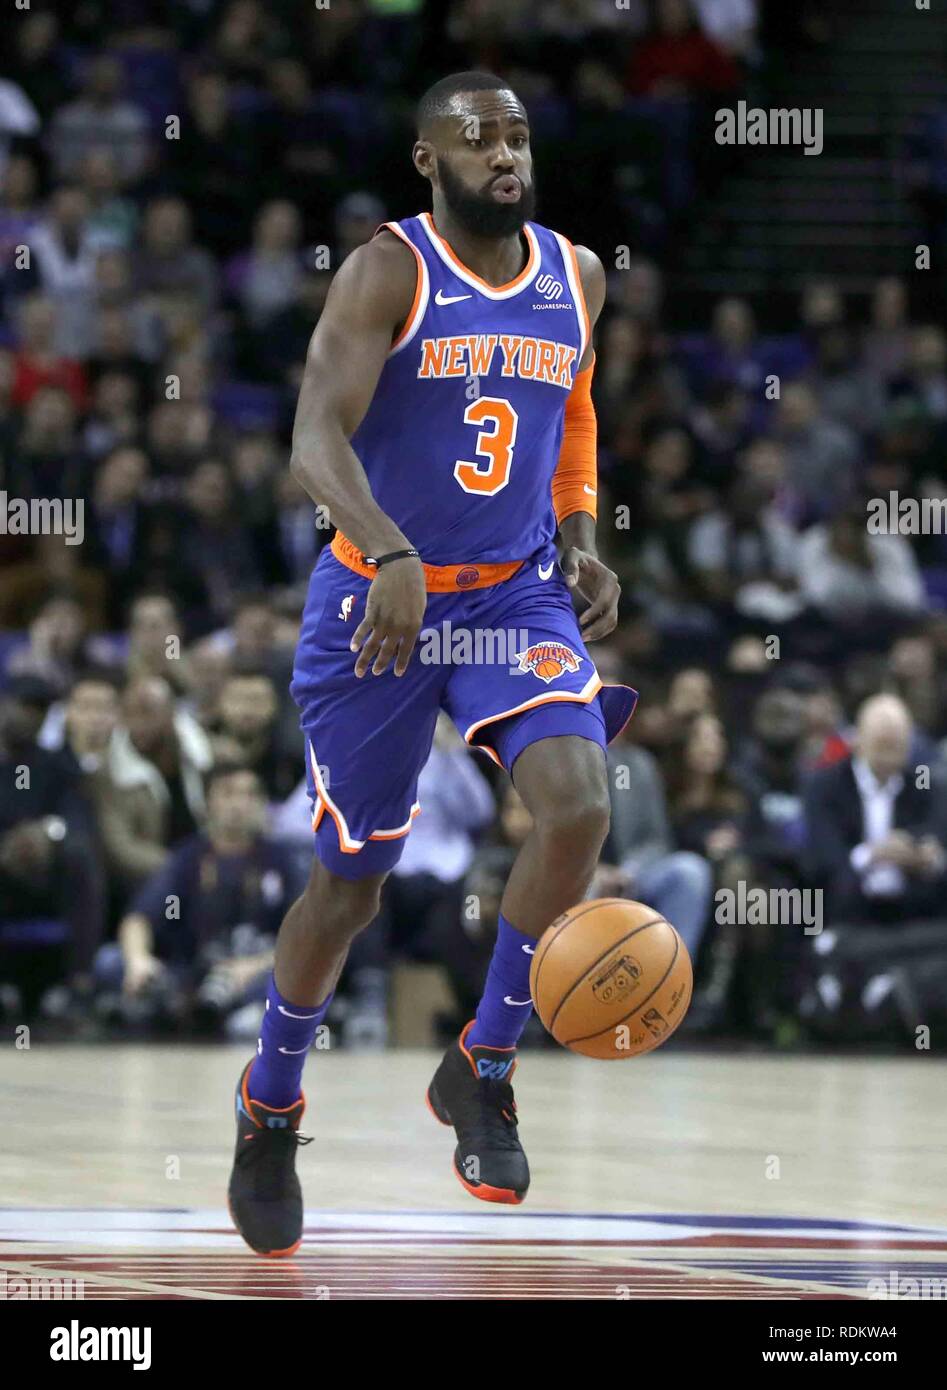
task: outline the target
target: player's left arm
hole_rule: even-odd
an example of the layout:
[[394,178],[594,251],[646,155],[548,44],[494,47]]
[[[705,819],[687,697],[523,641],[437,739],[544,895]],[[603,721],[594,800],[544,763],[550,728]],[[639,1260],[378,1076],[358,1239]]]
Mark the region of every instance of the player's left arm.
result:
[[597,508],[597,422],[590,391],[595,356],[592,336],[605,300],[606,282],[604,269],[597,255],[586,247],[576,246],[575,251],[589,319],[589,339],[566,405],[563,439],[551,490],[563,548],[560,564],[568,586],[576,589],[589,603],[579,622],[586,643],[607,636],[617,625],[620,588],[617,576],[598,558],[595,535]]

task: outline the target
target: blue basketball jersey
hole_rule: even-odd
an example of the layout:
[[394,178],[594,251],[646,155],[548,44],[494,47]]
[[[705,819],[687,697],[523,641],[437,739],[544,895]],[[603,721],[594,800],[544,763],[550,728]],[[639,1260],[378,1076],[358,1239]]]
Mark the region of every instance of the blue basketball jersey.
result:
[[522,272],[505,286],[492,287],[464,266],[436,230],[430,213],[385,225],[413,248],[418,268],[416,296],[407,320],[392,346],[370,406],[351,443],[364,468],[375,499],[431,565],[525,560],[551,539],[557,530],[550,492],[562,436],[565,405],[588,340],[589,322],[573,247],[563,236],[532,222],[523,229],[530,255]]

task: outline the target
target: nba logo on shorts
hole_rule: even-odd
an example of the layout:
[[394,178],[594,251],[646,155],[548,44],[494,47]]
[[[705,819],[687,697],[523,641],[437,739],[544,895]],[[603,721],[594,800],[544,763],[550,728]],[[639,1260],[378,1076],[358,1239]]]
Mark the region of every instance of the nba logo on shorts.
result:
[[348,621],[351,613],[354,602],[354,595],[348,595],[342,599],[340,611],[338,617],[344,621]]

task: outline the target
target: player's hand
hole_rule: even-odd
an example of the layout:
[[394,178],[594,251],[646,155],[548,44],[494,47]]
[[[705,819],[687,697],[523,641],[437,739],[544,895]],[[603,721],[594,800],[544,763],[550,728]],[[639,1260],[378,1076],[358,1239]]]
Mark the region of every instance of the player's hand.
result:
[[606,636],[615,629],[618,619],[618,604],[621,590],[617,576],[597,557],[576,547],[569,547],[563,553],[560,564],[567,585],[578,590],[590,603],[580,619],[580,629],[585,642],[595,641]]
[[385,671],[394,659],[394,675],[401,676],[405,673],[424,618],[427,596],[423,567],[419,558],[405,557],[383,565],[369,587],[364,618],[352,637],[351,650],[359,653],[354,669],[356,677],[363,678],[371,665],[372,675],[379,675]]

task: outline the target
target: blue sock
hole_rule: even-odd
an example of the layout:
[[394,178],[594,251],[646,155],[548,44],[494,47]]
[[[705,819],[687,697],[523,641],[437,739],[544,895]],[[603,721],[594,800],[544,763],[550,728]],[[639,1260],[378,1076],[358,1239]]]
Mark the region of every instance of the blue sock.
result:
[[498,919],[497,939],[475,1020],[464,1042],[467,1048],[478,1045],[499,1048],[509,1048],[515,1046],[532,1012],[532,1005],[529,987],[529,973],[536,941],[515,929],[501,914]]
[[332,993],[317,1007],[297,1005],[282,997],[276,986],[274,977],[271,973],[256,1057],[247,1079],[247,1086],[250,1097],[272,1108],[287,1109],[299,1099],[304,1064],[318,1027],[323,1021],[332,999]]

